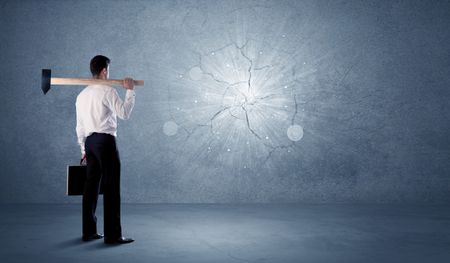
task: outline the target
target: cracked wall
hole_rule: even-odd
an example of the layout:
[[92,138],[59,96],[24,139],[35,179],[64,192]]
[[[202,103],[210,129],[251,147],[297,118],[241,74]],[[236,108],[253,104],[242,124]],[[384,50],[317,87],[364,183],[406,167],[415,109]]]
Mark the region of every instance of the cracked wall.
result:
[[0,202],[78,202],[76,198],[65,196],[65,165],[78,162],[78,149],[76,144],[74,102],[80,87],[55,87],[44,97],[39,90],[40,68],[52,68],[54,76],[89,77],[88,61],[95,54],[105,54],[112,59],[111,78],[129,76],[146,80],[146,86],[137,89],[136,105],[130,120],[119,122],[118,143],[122,161],[122,198],[124,202],[445,202],[449,201],[450,114],[448,108],[450,76],[448,14],[449,3],[444,2],[396,1],[136,1],[2,1],[0,5],[1,51],[0,69],[4,73],[0,81],[4,95],[1,99],[1,127],[2,165]]

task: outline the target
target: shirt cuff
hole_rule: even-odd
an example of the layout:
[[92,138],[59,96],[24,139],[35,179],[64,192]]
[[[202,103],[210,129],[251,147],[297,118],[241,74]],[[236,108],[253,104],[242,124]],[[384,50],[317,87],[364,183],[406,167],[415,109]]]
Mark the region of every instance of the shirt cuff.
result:
[[135,92],[136,91],[132,90],[127,89],[126,94],[126,96],[133,96],[134,97],[135,96]]

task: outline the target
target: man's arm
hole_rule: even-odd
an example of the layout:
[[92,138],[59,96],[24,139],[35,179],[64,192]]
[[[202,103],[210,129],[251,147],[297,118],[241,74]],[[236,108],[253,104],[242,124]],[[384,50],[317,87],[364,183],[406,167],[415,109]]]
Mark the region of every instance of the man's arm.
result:
[[86,158],[85,157],[85,140],[86,140],[84,127],[82,123],[78,105],[77,104],[76,111],[76,117],[77,121],[76,128],[77,137],[77,141],[80,147],[82,159]]
[[127,90],[124,101],[121,100],[116,90],[112,89],[107,95],[106,102],[107,106],[114,112],[115,112],[118,117],[125,120],[129,118],[131,114],[135,102],[135,98],[134,83],[132,79],[126,78],[124,81],[123,87]]

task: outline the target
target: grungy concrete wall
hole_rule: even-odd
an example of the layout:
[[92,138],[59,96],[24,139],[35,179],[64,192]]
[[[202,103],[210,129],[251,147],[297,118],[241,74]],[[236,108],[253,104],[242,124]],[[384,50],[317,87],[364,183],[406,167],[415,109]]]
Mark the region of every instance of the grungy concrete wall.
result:
[[145,87],[137,88],[136,104],[130,120],[119,122],[118,143],[122,161],[122,202],[450,202],[450,109],[450,21],[448,1],[96,1],[4,1],[0,1],[0,110],[0,161],[0,202],[79,202],[80,198],[65,196],[65,165],[78,163],[79,155],[75,132],[75,99],[82,87],[55,87],[45,96],[39,91],[41,68],[51,68],[54,76],[89,77],[89,61],[94,55],[103,54],[111,58],[111,78],[133,77],[147,81]]

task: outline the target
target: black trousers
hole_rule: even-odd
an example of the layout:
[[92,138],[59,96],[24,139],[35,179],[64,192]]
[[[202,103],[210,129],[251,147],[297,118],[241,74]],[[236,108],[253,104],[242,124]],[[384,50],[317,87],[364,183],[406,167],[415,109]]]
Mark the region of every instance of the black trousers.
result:
[[105,238],[116,238],[122,236],[120,216],[120,160],[114,136],[108,134],[94,133],[87,137],[85,143],[85,148],[87,160],[87,177],[85,182],[82,205],[82,213],[83,235],[91,235],[97,232],[97,219],[95,215],[100,186],[101,182],[103,185],[104,218],[104,232]]

